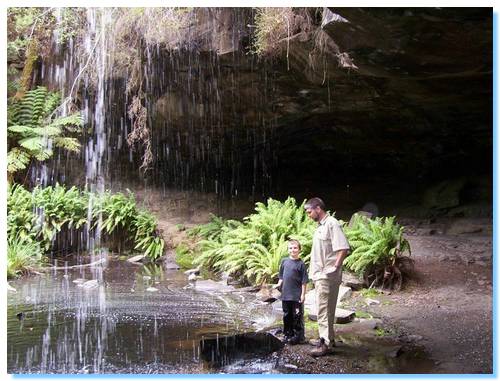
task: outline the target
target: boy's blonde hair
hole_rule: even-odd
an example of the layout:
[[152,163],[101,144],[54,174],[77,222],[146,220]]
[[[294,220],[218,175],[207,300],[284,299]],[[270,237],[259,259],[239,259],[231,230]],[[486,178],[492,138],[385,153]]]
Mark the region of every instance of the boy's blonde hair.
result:
[[296,243],[299,249],[300,251],[301,249],[301,245],[300,241],[299,241],[295,239],[289,239],[288,242],[288,244],[292,243]]

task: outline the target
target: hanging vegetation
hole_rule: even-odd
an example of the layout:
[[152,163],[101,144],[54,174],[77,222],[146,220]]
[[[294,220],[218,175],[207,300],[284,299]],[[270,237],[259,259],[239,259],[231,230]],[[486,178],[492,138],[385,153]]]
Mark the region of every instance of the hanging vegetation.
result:
[[[53,187],[36,187],[31,193],[20,185],[8,186],[7,208],[8,212],[7,219],[8,254],[9,258],[8,269],[9,276],[27,270],[40,261],[42,255],[50,251],[57,235],[64,229],[78,230],[86,226],[90,231],[99,230],[107,237],[119,229],[127,233],[132,247],[154,260],[163,255],[164,241],[158,234],[156,219],[148,212],[138,207],[132,195],[125,195],[121,193],[113,194],[105,192],[101,195],[92,194],[80,191],[75,187],[68,188],[57,184]],[[91,209],[89,214],[89,204]]]
[[254,29],[251,52],[260,56],[270,57],[275,56],[282,52],[286,48],[288,51],[288,40],[294,35],[299,32],[310,32],[313,28],[313,21],[310,12],[316,8],[304,8],[300,9],[288,7],[280,8],[274,7],[270,8],[255,8]]
[[346,227],[345,231],[353,252],[344,260],[344,266],[362,276],[367,286],[379,286],[383,288],[399,290],[402,286],[404,276],[410,274],[413,269],[413,261],[409,256],[411,252],[409,242],[403,238],[404,228],[395,222],[395,217],[385,217],[372,220],[360,215],[355,215],[351,227]]

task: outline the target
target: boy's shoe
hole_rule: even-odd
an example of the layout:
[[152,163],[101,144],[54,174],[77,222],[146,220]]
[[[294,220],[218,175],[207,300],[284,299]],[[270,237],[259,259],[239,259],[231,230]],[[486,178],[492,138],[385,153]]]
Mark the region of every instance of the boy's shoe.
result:
[[293,336],[289,341],[288,343],[291,345],[294,345],[301,344],[305,341],[304,338],[299,337],[297,336]]
[[286,344],[289,343],[290,343],[290,341],[294,338],[290,336],[284,336],[282,340],[282,342]]

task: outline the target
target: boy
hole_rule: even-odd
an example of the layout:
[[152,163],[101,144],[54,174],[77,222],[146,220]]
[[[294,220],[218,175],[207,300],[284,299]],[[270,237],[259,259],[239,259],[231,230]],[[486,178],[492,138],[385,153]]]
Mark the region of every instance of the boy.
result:
[[304,263],[299,257],[301,246],[299,241],[291,239],[288,243],[288,249],[289,257],[282,260],[279,272],[279,281],[273,288],[281,288],[282,295],[283,321],[285,339],[284,341],[292,345],[300,343],[305,340],[304,331],[304,309],[303,304],[305,299],[306,289],[306,285],[308,281],[307,271]]

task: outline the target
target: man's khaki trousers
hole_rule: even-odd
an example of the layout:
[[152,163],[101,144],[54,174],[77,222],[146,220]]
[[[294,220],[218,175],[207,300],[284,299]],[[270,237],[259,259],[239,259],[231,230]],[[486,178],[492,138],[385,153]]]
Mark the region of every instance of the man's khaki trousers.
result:
[[316,299],[318,315],[318,321],[319,337],[324,339],[326,344],[329,346],[334,346],[334,327],[335,313],[339,289],[342,278],[342,271],[341,268],[332,273],[328,274],[328,279],[321,279],[314,281],[314,284],[316,292]]

